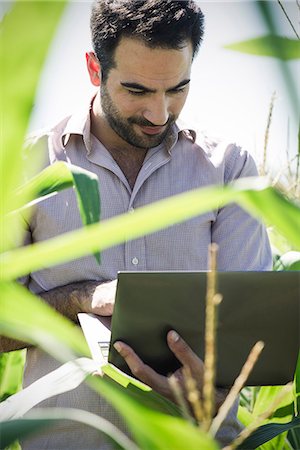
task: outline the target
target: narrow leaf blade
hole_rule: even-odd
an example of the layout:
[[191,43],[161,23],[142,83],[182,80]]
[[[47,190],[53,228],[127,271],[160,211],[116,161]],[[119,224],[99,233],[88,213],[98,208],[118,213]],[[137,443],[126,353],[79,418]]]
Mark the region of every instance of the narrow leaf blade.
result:
[[[300,58],[300,41],[296,39],[293,39],[281,36],[268,34],[270,35],[263,36],[256,38],[248,40],[230,44],[224,46],[224,48],[231,50],[254,55],[261,56],[265,56],[277,58],[280,56],[282,60],[287,61]],[[279,53],[278,49],[281,50]]]

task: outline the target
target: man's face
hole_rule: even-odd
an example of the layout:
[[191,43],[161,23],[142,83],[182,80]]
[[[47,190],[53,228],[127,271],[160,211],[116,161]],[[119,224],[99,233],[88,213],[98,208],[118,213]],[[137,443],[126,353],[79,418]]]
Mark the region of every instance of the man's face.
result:
[[152,49],[146,46],[140,40],[129,38],[122,38],[115,52],[115,67],[110,70],[106,82],[101,84],[100,90],[102,117],[107,125],[125,142],[135,147],[145,149],[154,147],[162,143],[170,131],[171,126],[177,118],[183,107],[188,93],[192,58],[192,45],[188,43],[185,47],[179,50],[161,49]]

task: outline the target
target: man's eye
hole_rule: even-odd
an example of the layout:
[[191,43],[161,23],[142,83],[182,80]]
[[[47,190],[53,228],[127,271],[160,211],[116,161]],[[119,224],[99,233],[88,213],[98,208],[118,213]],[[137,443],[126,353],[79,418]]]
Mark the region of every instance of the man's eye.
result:
[[144,91],[134,90],[128,90],[128,93],[131,95],[140,96],[145,94],[145,92]]
[[172,94],[176,94],[183,93],[185,91],[185,87],[181,88],[175,89],[168,91]]

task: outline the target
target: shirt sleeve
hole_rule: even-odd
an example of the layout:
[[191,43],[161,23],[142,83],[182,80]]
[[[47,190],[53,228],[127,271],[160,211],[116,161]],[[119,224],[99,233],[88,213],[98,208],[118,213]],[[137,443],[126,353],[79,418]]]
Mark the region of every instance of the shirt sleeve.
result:
[[[216,219],[212,225],[212,242],[216,243],[219,247],[218,256],[218,270],[223,271],[263,271],[272,269],[272,255],[269,241],[265,226],[258,220],[253,217],[242,208],[236,204],[229,204],[219,209]],[[241,150],[238,146],[232,145],[225,150],[224,183],[227,184],[236,179],[251,176],[257,176],[257,169],[253,158],[246,152]]]

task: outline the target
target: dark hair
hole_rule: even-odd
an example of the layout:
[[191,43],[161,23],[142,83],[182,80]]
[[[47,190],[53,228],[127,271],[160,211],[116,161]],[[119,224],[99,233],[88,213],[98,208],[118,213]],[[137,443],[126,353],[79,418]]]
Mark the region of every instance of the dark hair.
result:
[[204,30],[204,16],[199,6],[192,0],[96,0],[92,8],[90,25],[94,50],[101,65],[103,82],[105,81],[109,71],[115,65],[114,54],[119,42],[122,37],[132,37],[140,39],[148,46],[154,48],[180,49],[189,39],[193,47],[193,57],[197,52],[201,42]]

